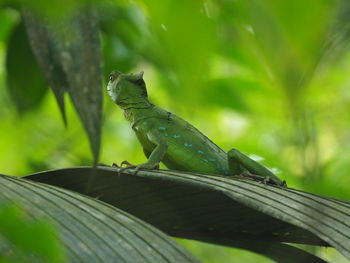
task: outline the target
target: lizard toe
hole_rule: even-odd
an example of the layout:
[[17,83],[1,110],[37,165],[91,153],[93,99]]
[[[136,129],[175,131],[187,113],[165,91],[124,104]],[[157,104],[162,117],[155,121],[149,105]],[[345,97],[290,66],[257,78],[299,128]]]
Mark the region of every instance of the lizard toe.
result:
[[120,167],[123,167],[124,164],[126,167],[134,167],[132,168],[137,167],[126,160],[125,160],[121,162]]

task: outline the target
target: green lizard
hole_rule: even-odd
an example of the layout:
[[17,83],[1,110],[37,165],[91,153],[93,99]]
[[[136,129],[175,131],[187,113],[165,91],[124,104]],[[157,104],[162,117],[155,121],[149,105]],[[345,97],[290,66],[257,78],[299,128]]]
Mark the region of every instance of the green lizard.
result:
[[282,186],[286,186],[285,181],[282,181],[269,170],[257,162],[251,159],[237,150],[233,149],[226,153],[208,138],[193,126],[179,117],[152,104],[148,99],[146,87],[143,77],[143,72],[136,74],[124,74],[114,70],[109,76],[109,82],[107,88],[108,93],[111,98],[119,107],[123,109],[125,117],[129,121],[141,144],[145,154],[148,159],[146,163],[135,166],[126,161],[122,162],[132,168],[141,169],[154,169],[158,168],[160,162],[164,163],[169,169],[219,175],[241,175],[258,180],[262,178],[266,182]]

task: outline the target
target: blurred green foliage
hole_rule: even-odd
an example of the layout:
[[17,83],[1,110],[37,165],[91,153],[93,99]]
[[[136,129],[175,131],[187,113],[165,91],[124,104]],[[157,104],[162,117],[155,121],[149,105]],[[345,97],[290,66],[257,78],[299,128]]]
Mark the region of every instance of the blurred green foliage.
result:
[[[150,98],[154,103],[175,113],[192,123],[225,150],[235,147],[248,154],[253,154],[287,181],[289,186],[349,200],[350,170],[350,109],[350,53],[348,49],[350,2],[346,0],[269,0],[265,1],[253,0],[195,0],[191,1],[157,0],[141,0],[129,1],[106,0],[87,2],[96,7],[99,13],[106,76],[113,69],[129,72],[144,70]],[[88,3],[82,0],[78,1],[22,1],[0,0],[0,25],[0,172],[13,175],[23,175],[42,170],[92,164],[92,158],[84,131],[71,104],[67,103],[68,128],[65,129],[52,93],[35,93],[37,103],[26,105],[27,101],[34,101],[34,89],[40,89],[30,74],[36,66],[27,65],[28,61],[24,56],[12,62],[12,70],[5,66],[6,57],[14,51],[16,45],[23,45],[22,35],[16,36],[14,30],[21,19],[18,6],[22,3],[54,19]],[[140,146],[120,110],[105,96],[103,135],[100,161],[107,164],[127,160],[137,164],[145,160]],[[26,86],[24,98],[31,96],[30,100],[13,100],[14,95],[21,97],[15,90],[5,84],[13,80]],[[319,251],[332,261],[336,257],[333,252]],[[206,255],[207,262],[217,262]]]
[[0,216],[2,219],[0,223],[0,262],[11,262],[15,263],[26,262],[64,262],[64,256],[62,246],[59,240],[58,235],[53,225],[46,221],[34,221],[33,218],[29,218],[26,212],[16,205],[11,204],[0,204]]
[[[23,113],[35,107],[43,100],[48,87],[36,61],[28,41],[23,23],[20,23],[13,31],[7,45],[8,47],[6,59],[6,68],[8,72],[7,77],[7,84],[8,92],[20,113]],[[19,72],[26,72],[25,74],[31,77],[25,78],[19,78],[16,73]],[[23,93],[23,87],[27,87],[25,96]],[[21,61],[21,63],[17,62]]]

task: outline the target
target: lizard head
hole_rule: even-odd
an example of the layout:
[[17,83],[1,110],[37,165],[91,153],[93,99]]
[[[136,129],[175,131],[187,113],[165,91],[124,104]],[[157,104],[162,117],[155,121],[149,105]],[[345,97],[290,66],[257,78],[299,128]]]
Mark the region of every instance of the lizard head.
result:
[[115,103],[121,106],[137,103],[141,99],[147,98],[147,92],[145,83],[143,79],[143,71],[139,73],[135,74],[124,74],[120,72],[116,71],[112,71],[109,77],[109,81],[107,87],[107,91],[109,95]]

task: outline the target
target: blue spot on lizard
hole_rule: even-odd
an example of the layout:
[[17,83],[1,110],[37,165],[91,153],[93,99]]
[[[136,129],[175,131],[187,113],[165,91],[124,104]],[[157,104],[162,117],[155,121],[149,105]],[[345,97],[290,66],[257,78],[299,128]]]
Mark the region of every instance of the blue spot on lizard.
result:
[[180,138],[182,136],[174,134],[172,137],[175,139]]
[[192,144],[186,143],[184,143],[184,146],[187,147],[192,147]]
[[199,154],[203,154],[205,153],[201,150],[197,150],[197,151]]
[[158,129],[161,130],[165,131],[166,129],[166,127],[160,126],[159,125]]

